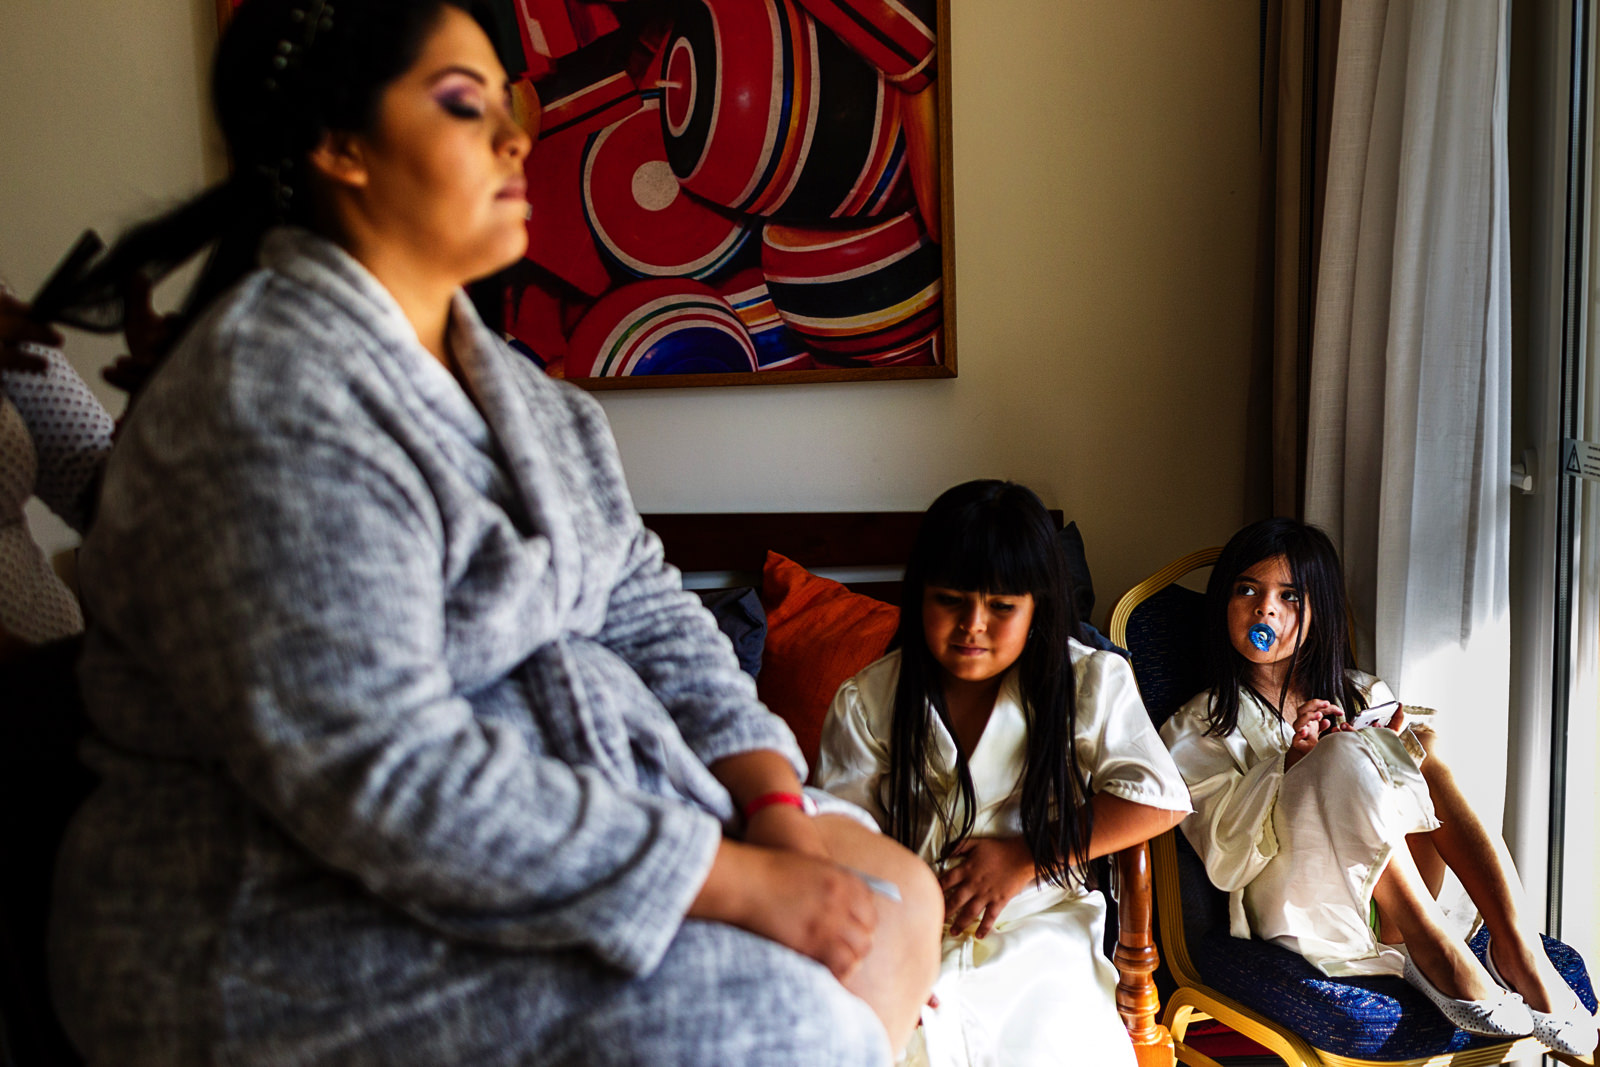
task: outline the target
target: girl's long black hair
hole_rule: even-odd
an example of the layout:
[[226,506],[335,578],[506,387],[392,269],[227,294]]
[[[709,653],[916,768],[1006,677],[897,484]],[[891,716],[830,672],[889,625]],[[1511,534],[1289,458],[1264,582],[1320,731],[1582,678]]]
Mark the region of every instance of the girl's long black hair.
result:
[[1367,707],[1365,698],[1346,673],[1354,663],[1348,640],[1346,595],[1341,561],[1329,537],[1317,527],[1289,518],[1270,518],[1244,527],[1229,540],[1212,570],[1206,593],[1204,640],[1206,664],[1213,698],[1208,720],[1208,735],[1225,736],[1237,728],[1247,662],[1233,647],[1228,628],[1228,604],[1241,574],[1259,563],[1282,555],[1287,563],[1293,585],[1301,597],[1301,624],[1298,628],[1293,663],[1281,693],[1259,694],[1268,705],[1281,705],[1292,689],[1307,699],[1325,699],[1339,705],[1351,718]]
[[491,13],[469,0],[248,0],[233,14],[218,46],[212,73],[212,106],[230,155],[231,177],[167,213],[132,228],[64,288],[60,301],[34,310],[37,317],[99,332],[120,330],[125,318],[124,296],[133,277],[141,276],[152,285],[198,254],[208,252],[204,266],[183,305],[177,327],[167,332],[169,346],[207,305],[254,266],[261,239],[269,228],[285,223],[314,226],[316,218],[308,155],[327,132],[371,133],[383,91],[414,64],[445,6],[463,9],[493,35]]
[[891,730],[890,771],[880,787],[894,838],[914,851],[930,816],[944,827],[948,853],[971,835],[976,807],[970,768],[958,750],[956,768],[961,816],[956,815],[956,798],[933,786],[938,770],[931,765],[929,705],[950,730],[940,667],[928,647],[923,628],[923,591],[930,585],[995,594],[1033,595],[1033,625],[1017,665],[1028,730],[1020,797],[1023,834],[1040,876],[1062,886],[1085,881],[1081,864],[1093,829],[1086,782],[1076,756],[1075,674],[1067,641],[1079,631],[1070,580],[1055,524],[1037,496],[1024,486],[1001,481],[983,480],[961,484],[941,494],[923,517],[905,573],[897,643],[902,655]]

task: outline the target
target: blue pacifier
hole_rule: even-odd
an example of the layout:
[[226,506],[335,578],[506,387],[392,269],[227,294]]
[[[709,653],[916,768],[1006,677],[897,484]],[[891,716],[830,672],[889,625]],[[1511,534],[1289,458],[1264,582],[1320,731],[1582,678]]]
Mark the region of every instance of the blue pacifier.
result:
[[1248,637],[1252,645],[1260,651],[1266,652],[1275,642],[1278,637],[1271,628],[1264,624],[1257,623],[1248,630]]

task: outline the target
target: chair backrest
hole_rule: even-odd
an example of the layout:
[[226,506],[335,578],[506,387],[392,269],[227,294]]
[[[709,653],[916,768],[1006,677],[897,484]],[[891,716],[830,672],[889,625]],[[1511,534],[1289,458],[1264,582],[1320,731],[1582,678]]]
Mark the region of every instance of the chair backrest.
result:
[[[1184,576],[1212,565],[1220,554],[1220,548],[1204,548],[1179,558],[1130,590],[1116,603],[1108,624],[1110,640],[1127,648],[1144,704],[1157,727],[1206,685],[1202,645],[1204,594],[1177,584]],[[1174,829],[1152,848],[1164,954],[1175,971],[1190,970],[1185,943],[1197,943],[1209,930],[1228,927],[1227,897],[1211,885],[1201,862],[1180,832]]]
[[1180,558],[1125,593],[1114,608],[1108,626],[1110,639],[1128,650],[1144,703],[1157,727],[1205,685],[1201,634],[1205,595],[1174,583],[1186,575],[1212,565],[1221,551],[1217,548],[1204,548]]

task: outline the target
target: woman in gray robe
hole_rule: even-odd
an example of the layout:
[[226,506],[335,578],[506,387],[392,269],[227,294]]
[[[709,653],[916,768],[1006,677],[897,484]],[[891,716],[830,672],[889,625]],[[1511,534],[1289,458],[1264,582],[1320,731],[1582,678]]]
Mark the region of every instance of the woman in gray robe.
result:
[[788,729],[762,707],[710,617],[682,587],[633,508],[601,409],[591,398],[536,371],[482,324],[459,287],[508,264],[523,252],[527,135],[513,123],[505,77],[479,19],[453,0],[248,0],[218,50],[215,97],[236,177],[127,239],[77,286],[86,306],[129,266],[174,260],[172,233],[221,235],[195,296],[193,322],[141,397],[113,454],[80,567],[91,626],[80,674],[96,732],[86,751],[103,782],[74,820],[59,862],[52,935],[56,999],[70,1034],[92,1064],[885,1064],[908,1035],[937,968],[939,891],[912,856],[840,815],[811,817],[799,796],[804,767]]

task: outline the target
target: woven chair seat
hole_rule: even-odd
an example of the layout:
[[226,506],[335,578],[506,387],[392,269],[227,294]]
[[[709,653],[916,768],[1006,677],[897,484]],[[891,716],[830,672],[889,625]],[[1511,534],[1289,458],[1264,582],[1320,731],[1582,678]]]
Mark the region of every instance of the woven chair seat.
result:
[[[1235,939],[1222,930],[1213,930],[1189,945],[1192,960],[1206,985],[1280,1023],[1320,1050],[1353,1058],[1377,1060],[1405,1060],[1497,1043],[1497,1039],[1478,1037],[1453,1027],[1427,998],[1398,977],[1358,977],[1328,978],[1297,954],[1264,941]],[[1563,942],[1545,937],[1546,950],[1559,972],[1592,1012],[1596,1006],[1595,996],[1580,956]],[[1488,943],[1488,930],[1481,930],[1469,945],[1481,959]]]

